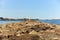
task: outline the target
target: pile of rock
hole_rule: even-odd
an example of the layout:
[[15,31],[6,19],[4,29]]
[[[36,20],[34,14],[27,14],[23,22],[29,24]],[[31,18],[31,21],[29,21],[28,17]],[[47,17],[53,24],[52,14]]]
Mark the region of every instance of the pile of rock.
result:
[[58,25],[51,24],[40,22],[28,20],[23,22],[18,22],[14,23],[4,24],[0,25],[0,39],[3,40],[60,40],[60,26]]

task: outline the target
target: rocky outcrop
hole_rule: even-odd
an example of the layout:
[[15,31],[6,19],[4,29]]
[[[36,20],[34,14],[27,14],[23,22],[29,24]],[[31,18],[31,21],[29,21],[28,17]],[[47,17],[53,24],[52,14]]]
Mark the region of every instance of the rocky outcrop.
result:
[[0,20],[3,20],[5,18],[1,17],[0,16]]
[[0,39],[3,40],[60,40],[60,25],[50,24],[42,22],[33,21],[31,20],[26,20],[28,21],[19,22],[6,24],[1,24],[0,27]]

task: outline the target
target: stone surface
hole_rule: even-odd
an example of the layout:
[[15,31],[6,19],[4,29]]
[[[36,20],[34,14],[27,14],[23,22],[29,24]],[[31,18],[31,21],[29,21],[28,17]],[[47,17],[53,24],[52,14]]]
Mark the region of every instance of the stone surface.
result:
[[[60,40],[60,25],[50,24],[49,23],[44,23],[44,22],[31,21],[31,20],[23,21],[23,22],[9,23],[9,24],[0,24],[0,40]],[[36,37],[36,36],[38,36]],[[37,38],[35,39],[35,38]],[[33,39],[32,39],[33,38]]]

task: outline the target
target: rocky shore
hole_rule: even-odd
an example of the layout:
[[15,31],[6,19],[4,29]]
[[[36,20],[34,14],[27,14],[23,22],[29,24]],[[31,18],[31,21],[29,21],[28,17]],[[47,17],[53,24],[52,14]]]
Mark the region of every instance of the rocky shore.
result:
[[0,24],[0,40],[60,40],[60,25],[51,24],[47,23],[34,21],[30,20],[25,20],[27,21],[13,23],[5,24]]

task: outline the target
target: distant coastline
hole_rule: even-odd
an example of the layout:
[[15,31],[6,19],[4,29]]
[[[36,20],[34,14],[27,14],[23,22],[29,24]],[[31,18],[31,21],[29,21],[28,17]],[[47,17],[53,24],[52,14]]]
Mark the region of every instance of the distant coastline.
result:
[[16,21],[27,20],[40,20],[38,19],[33,19],[23,18],[21,19],[17,18],[19,19],[12,18],[8,18],[0,17],[0,21]]
[[13,18],[8,18],[0,17],[0,21],[19,21],[30,20],[60,20],[60,19],[35,19],[23,18],[15,18],[17,19]]

